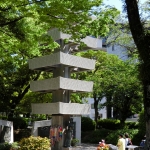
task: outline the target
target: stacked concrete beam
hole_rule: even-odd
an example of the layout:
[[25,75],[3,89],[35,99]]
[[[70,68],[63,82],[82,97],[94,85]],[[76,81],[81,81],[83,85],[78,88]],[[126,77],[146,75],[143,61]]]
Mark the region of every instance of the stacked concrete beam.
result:
[[[72,79],[70,77],[72,72],[78,72],[92,70],[95,68],[95,60],[79,57],[71,55],[73,53],[79,51],[79,44],[72,41],[67,44],[64,43],[64,40],[70,38],[70,35],[65,34],[61,32],[57,29],[53,29],[47,33],[52,37],[54,41],[57,41],[60,45],[60,49],[55,50],[53,54],[29,60],[29,69],[42,71],[53,72],[53,78],[49,79],[42,80],[36,81],[31,81],[30,86],[31,91],[36,92],[43,92],[47,93],[52,92],[52,103],[40,103],[32,104],[32,114],[52,114],[52,125],[57,125],[55,124],[61,125],[65,129],[66,124],[72,115],[76,115],[89,114],[90,112],[90,104],[79,104],[70,102],[70,94],[73,92],[92,92],[93,82],[88,81],[84,81]],[[86,37],[82,41],[87,45],[85,49],[93,49],[97,50],[102,48],[102,40],[90,37]],[[64,150],[63,146],[64,138],[62,141],[57,143],[51,150]],[[80,129],[79,129],[78,133],[81,132]]]

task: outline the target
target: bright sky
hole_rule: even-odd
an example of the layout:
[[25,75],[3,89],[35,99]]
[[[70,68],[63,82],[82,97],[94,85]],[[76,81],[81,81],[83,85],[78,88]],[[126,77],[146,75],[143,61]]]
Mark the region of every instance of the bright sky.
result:
[[[122,4],[121,0],[103,0],[104,3],[111,6],[115,6],[118,10],[122,11]],[[143,3],[147,1],[148,0],[140,0],[141,3]]]

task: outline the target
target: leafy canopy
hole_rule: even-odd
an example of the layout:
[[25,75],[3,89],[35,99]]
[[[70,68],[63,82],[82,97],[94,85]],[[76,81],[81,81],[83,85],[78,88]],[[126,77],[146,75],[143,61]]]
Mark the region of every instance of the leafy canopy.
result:
[[[0,1],[0,69],[1,67],[0,76],[0,88],[1,86],[0,95],[0,109],[3,111],[7,111],[14,110],[20,102],[29,91],[30,85],[29,81],[35,80],[44,75],[39,72],[33,72],[28,69],[28,59],[49,54],[51,54],[56,47],[59,45],[47,34],[49,29],[57,28],[65,33],[71,34],[73,39],[80,42],[80,39],[88,35],[92,35],[96,36],[98,35],[103,36],[107,34],[108,30],[108,24],[113,22],[114,17],[119,13],[114,8],[110,8],[105,10],[100,9],[101,4],[102,0],[48,0],[6,0],[4,1]],[[98,18],[94,21],[90,16],[94,15]],[[99,8],[98,12],[95,8]],[[24,103],[29,103],[25,101]]]
[[141,110],[142,104],[142,97],[143,95],[141,91],[142,87],[141,83],[138,78],[138,62],[134,60],[123,61],[116,56],[117,55],[112,55],[105,52],[99,51],[86,51],[88,52],[83,52],[79,54],[78,55],[97,60],[96,61],[96,65],[95,70],[94,70],[90,72],[85,72],[78,75],[79,78],[91,81],[95,82],[94,83],[93,92],[91,93],[91,97],[94,98],[95,109],[99,108],[98,107],[98,103],[103,99],[101,98],[106,97],[107,102],[102,106],[109,106],[114,108],[115,115],[119,114],[119,116],[115,116],[113,117],[118,117],[118,119],[125,121],[126,118],[133,113],[137,113]]

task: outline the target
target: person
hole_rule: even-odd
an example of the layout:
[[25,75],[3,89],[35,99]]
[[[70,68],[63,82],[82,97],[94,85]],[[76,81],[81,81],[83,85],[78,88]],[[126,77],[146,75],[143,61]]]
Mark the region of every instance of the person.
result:
[[71,145],[71,141],[73,134],[73,132],[70,126],[67,126],[64,132],[65,136],[64,143],[64,147],[70,147]]
[[132,144],[131,137],[130,139],[128,133],[125,133],[125,149],[128,150],[127,146],[132,145]]
[[146,138],[146,136],[144,136],[144,137],[140,143],[140,146],[143,147],[145,146]]
[[118,150],[125,150],[125,139],[123,138],[123,134],[119,134],[119,139],[117,144]]

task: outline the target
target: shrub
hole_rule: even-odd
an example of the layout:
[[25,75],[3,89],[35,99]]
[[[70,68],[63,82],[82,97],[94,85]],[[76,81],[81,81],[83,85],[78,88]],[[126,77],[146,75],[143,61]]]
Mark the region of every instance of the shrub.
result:
[[119,134],[123,134],[128,133],[130,138],[131,138],[133,145],[138,144],[134,142],[136,141],[133,140],[134,137],[138,132],[137,128],[136,130],[132,129],[123,129],[121,130],[117,130],[110,133],[106,138],[107,139],[105,139],[107,143],[111,144],[116,145],[118,141],[118,136]]
[[25,138],[27,138],[31,136],[31,129],[17,129],[19,130],[15,130],[14,133],[14,141],[20,141],[20,139]]
[[20,147],[19,150],[49,150],[50,146],[50,140],[49,139],[45,137],[46,138],[38,137],[34,137],[30,136],[29,138],[23,138],[19,143]]
[[110,119],[101,119],[99,120],[98,120],[97,124],[97,128],[100,128],[98,129],[103,128],[111,130],[116,130],[120,128],[120,120]]
[[125,122],[125,126],[129,129],[138,129],[138,122]]
[[82,143],[97,143],[98,145],[99,141],[102,141],[100,140],[104,139],[108,136],[111,131],[106,129],[98,129],[94,131],[82,132],[81,133],[81,137]]
[[81,117],[81,131],[90,131],[95,130],[96,124],[97,123],[90,118],[88,117]]
[[9,150],[16,150],[20,147],[19,146],[17,142],[13,142],[11,145],[11,149]]
[[1,143],[0,146],[0,150],[10,150],[11,146],[11,144],[7,143]]
[[13,121],[14,130],[15,129],[23,129],[27,128],[28,125],[25,119],[21,117],[16,117],[18,118],[9,118],[9,121]]
[[0,116],[0,120],[7,120],[7,117],[5,116]]
[[78,142],[79,144],[79,139],[73,138],[71,141],[71,146],[77,146]]

